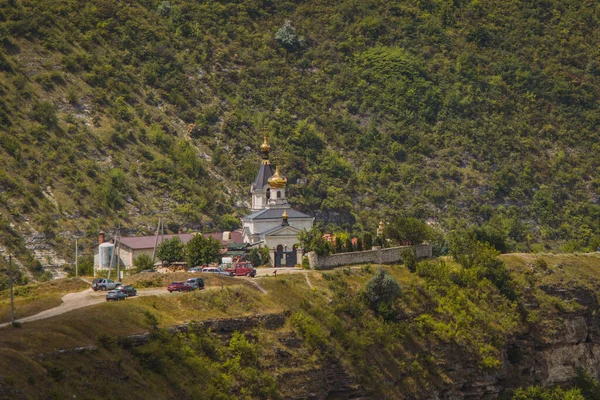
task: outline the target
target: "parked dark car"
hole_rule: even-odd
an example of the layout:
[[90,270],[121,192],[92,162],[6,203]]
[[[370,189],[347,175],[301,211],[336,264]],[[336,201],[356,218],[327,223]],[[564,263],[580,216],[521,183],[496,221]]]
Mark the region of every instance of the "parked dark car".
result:
[[187,283],[185,282],[173,282],[167,287],[168,291],[172,293],[172,292],[176,291],[180,292],[185,291],[192,291],[193,287]]
[[137,290],[133,287],[130,285],[125,285],[120,287],[120,290],[124,293],[129,297],[132,297],[137,295]]
[[186,283],[193,287],[195,289],[204,289],[204,280],[201,278],[190,278],[186,280]]
[[122,290],[110,290],[109,292],[108,290],[106,297],[106,301],[115,301],[124,300],[128,297],[127,296]]

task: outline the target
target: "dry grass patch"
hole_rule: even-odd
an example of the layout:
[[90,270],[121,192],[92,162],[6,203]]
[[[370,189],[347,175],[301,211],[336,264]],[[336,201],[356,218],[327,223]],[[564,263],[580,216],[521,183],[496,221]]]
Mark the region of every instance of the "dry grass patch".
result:
[[97,340],[100,335],[123,336],[149,331],[150,327],[147,318],[148,313],[152,314],[157,320],[160,327],[167,327],[192,321],[199,321],[217,318],[230,318],[268,312],[279,312],[283,310],[280,305],[266,298],[253,287],[237,286],[223,287],[185,293],[177,293],[154,296],[141,297],[120,302],[106,302],[68,312],[52,318],[24,323],[20,328],[0,328],[0,348],[8,348],[32,354],[47,352],[57,348],[67,348],[97,344]]
[[551,254],[545,253],[536,254],[516,253],[514,254],[506,254],[500,256],[511,270],[518,275],[525,276],[534,276],[536,285],[544,285],[565,284],[590,287],[596,290],[600,289],[600,253]]
[[204,273],[172,272],[174,273],[142,273],[133,275],[125,278],[122,282],[133,286],[137,288],[150,287],[167,287],[171,282],[178,281],[184,281],[190,278],[194,278],[199,277],[203,279],[206,287],[222,287],[240,285],[251,287],[251,284],[245,279],[241,279],[238,277],[230,277],[223,275]]
[[[89,288],[89,284],[78,278],[67,278],[36,284],[30,284],[23,286],[14,286],[15,318],[17,319],[36,314],[42,311],[58,306],[62,303],[61,299],[66,293],[77,292]],[[0,292],[0,323],[10,322],[10,297],[9,290]]]

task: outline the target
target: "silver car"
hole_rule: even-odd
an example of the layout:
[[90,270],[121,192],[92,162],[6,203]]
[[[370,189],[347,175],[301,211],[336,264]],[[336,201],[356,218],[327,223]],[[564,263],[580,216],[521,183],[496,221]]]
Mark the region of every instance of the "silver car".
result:
[[232,274],[228,272],[226,272],[218,268],[214,267],[206,267],[202,269],[202,273],[212,273],[229,276],[232,276]]
[[193,287],[194,291],[196,289],[204,289],[204,282],[202,278],[190,278],[186,280],[186,283]]

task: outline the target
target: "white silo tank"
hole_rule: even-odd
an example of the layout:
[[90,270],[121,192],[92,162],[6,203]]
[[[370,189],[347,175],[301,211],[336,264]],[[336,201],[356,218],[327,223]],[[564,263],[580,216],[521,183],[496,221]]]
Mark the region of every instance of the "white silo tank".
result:
[[114,249],[114,244],[110,243],[103,243],[99,245],[99,267],[103,269],[107,269],[110,267],[111,259]]

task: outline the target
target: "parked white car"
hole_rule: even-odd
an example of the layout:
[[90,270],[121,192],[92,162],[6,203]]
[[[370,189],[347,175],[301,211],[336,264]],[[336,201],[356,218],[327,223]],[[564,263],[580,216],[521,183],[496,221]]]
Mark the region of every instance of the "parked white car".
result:
[[205,267],[202,269],[202,273],[212,273],[224,275],[228,276],[232,276],[233,275],[228,272],[226,272],[218,268],[214,267]]

